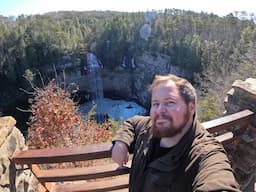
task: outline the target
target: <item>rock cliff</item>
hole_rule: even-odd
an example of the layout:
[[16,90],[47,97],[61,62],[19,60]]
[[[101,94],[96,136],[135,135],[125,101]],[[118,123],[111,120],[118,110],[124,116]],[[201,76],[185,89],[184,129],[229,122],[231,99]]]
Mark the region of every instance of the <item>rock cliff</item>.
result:
[[[101,72],[103,84],[103,89],[106,94],[111,97],[116,97],[128,100],[134,100],[136,101],[145,107],[147,107],[149,103],[149,99],[148,86],[152,81],[153,77],[157,74],[166,74],[170,72],[181,76],[185,73],[182,70],[176,67],[170,66],[171,61],[170,57],[165,55],[159,54],[152,54],[148,52],[144,52],[142,55],[135,58],[135,67],[131,68],[125,68],[120,65],[111,70],[103,68]],[[90,92],[90,84],[93,82],[90,75],[82,75],[81,71],[77,67],[77,70],[72,70],[72,72],[66,73],[65,79],[67,83],[76,83],[81,91],[86,91]]]

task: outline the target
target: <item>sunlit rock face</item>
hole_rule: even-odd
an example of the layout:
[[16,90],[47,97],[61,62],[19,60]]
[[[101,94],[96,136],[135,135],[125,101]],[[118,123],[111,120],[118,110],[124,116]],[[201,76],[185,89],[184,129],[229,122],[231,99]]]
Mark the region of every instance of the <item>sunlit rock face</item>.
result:
[[175,73],[173,74],[184,76],[184,72],[177,67],[170,66],[171,60],[169,56],[161,54],[153,54],[148,52],[144,52],[143,54],[135,58],[135,67],[130,68],[126,68],[118,67],[113,71],[103,70],[102,76],[103,80],[103,84],[104,92],[111,92],[115,95],[119,95],[121,99],[122,98],[128,100],[134,100],[136,101],[145,107],[148,107],[150,102],[150,95],[148,91],[148,88],[156,74],[162,74]]
[[37,182],[34,177],[32,173],[28,170],[23,171],[20,166],[15,167],[17,168],[16,172],[10,160],[14,152],[26,149],[25,143],[25,139],[19,129],[15,127],[16,121],[13,117],[9,116],[0,117],[0,174],[0,191],[7,192],[14,192],[12,191],[21,192],[34,191]]

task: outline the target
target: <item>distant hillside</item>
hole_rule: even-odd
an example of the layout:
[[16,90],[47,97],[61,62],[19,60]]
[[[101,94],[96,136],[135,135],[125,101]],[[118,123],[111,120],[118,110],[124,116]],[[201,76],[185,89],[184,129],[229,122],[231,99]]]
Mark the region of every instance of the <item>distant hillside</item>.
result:
[[20,16],[15,20],[0,16],[0,78],[5,79],[6,83],[0,82],[1,91],[0,98],[0,110],[7,97],[14,98],[19,94],[18,88],[27,88],[31,86],[24,79],[24,75],[35,85],[42,85],[38,70],[46,81],[52,78],[54,74],[49,72],[53,65],[57,66],[64,56],[69,56],[79,65],[81,57],[89,51],[94,52],[102,62],[105,68],[111,70],[115,68],[123,62],[125,58],[136,57],[146,51],[148,52],[164,54],[171,58],[170,65],[179,67],[191,72],[192,80],[197,86],[201,96],[216,95],[218,99],[234,79],[250,77],[256,77],[256,26],[253,20],[240,19],[231,14],[224,17],[220,17],[213,14],[199,13],[174,9],[168,9],[157,12],[138,13],[113,12],[64,12],[50,13],[42,15]]

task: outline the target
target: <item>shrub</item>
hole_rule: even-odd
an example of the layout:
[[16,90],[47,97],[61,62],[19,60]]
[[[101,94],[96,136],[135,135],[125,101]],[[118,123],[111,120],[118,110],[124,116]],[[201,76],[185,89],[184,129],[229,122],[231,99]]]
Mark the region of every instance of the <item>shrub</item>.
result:
[[78,107],[76,103],[70,98],[70,94],[55,84],[52,80],[48,85],[43,88],[36,88],[33,93],[34,97],[31,101],[31,108],[32,114],[29,119],[28,144],[29,148],[44,148],[65,147],[74,145],[78,145],[102,142],[110,139],[112,135],[110,127],[108,127],[112,125],[105,124],[99,125],[95,122],[87,119],[83,121],[78,112]]
[[217,105],[216,104],[217,97],[213,96],[207,96],[209,97],[199,98],[198,101],[198,115],[199,119],[201,122],[208,121],[215,118],[220,116],[221,114],[221,113],[218,109]]

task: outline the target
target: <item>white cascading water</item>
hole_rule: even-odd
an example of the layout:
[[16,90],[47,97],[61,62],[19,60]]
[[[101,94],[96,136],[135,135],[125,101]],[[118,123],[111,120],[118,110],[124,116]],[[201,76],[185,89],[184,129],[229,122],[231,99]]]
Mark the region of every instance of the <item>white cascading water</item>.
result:
[[104,97],[103,90],[103,85],[101,75],[101,70],[103,66],[99,59],[92,53],[88,53],[86,56],[87,62],[87,66],[86,66],[89,73],[90,85],[90,89],[92,92],[92,99],[93,101],[96,106],[96,119],[98,123],[100,123],[104,122],[104,115],[102,109],[102,101]]

